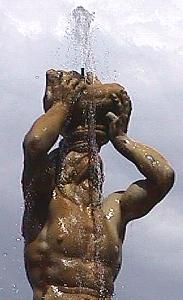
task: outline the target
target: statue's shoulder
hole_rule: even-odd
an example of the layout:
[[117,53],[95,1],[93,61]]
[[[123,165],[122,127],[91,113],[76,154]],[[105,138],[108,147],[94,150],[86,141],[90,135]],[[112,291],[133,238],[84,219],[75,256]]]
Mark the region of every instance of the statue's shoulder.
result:
[[118,210],[121,206],[121,202],[124,201],[125,201],[126,194],[125,191],[118,191],[114,192],[110,194],[104,199],[103,203],[103,207],[104,207],[110,210],[111,209]]
[[118,192],[114,192],[110,194],[104,199],[103,203],[103,207],[107,208],[107,210],[114,209],[118,209],[120,205],[120,202],[123,197],[124,193],[124,191],[116,191]]
[[104,200],[107,201],[114,201],[114,199],[117,203],[119,200],[119,199],[123,198],[125,195],[125,191],[121,190],[123,191],[117,191],[113,192],[107,196]]

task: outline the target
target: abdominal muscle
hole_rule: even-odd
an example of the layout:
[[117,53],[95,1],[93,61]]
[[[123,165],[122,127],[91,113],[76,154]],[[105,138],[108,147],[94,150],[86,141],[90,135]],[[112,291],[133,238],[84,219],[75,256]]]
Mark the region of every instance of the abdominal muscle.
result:
[[56,300],[54,299],[61,300],[102,300],[111,300],[112,298],[112,296],[101,296],[97,293],[92,290],[85,288],[65,288],[58,286],[57,286],[52,285],[48,287],[46,293],[43,294],[40,290],[37,290],[34,294],[34,299],[32,300],[43,300],[41,299],[48,300]]
[[[50,208],[50,215],[47,222],[34,241],[26,244],[25,249],[25,261],[27,274],[34,293],[34,300],[48,300],[59,299],[82,300],[110,299],[113,292],[113,280],[116,274],[113,268],[113,263],[116,263],[109,255],[111,248],[108,244],[107,234],[103,231],[102,238],[103,244],[96,257],[95,250],[95,246],[96,238],[93,232],[93,224],[87,212],[80,212],[78,207],[74,206],[69,200],[63,199],[58,207],[59,198],[52,201]],[[101,299],[101,294],[103,295]]]

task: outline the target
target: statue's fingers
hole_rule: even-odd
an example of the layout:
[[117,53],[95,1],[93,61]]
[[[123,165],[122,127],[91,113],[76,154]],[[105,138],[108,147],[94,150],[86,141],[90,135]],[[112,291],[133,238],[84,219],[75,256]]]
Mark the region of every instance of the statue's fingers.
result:
[[86,75],[86,83],[90,85],[93,84],[97,84],[95,83],[101,84],[101,82],[98,78],[97,75],[92,72],[87,72]]
[[48,100],[52,99],[53,95],[52,89],[51,86],[47,86],[47,88],[45,92],[45,95]]
[[66,85],[69,84],[72,79],[71,73],[70,75],[69,72],[64,71],[61,79],[61,84],[65,85],[66,83]]
[[[81,75],[76,71],[72,71],[74,70],[68,72],[64,72],[63,75],[63,76],[62,80],[63,78],[63,83],[69,84],[70,86],[71,82],[74,82],[77,80],[78,81],[82,79]],[[75,85],[74,83],[72,84]]]
[[59,79],[59,84],[61,84],[64,71],[62,70],[57,70],[57,75]]
[[83,90],[88,89],[88,87],[84,81],[82,80],[81,80],[76,88],[76,89],[80,90],[78,89]]
[[84,82],[81,82],[76,86],[75,91],[76,95],[78,93],[82,94],[86,89],[86,84]]
[[113,121],[117,121],[118,119],[118,117],[112,112],[108,112],[106,115],[107,120],[111,122]]
[[81,74],[76,71],[73,70],[69,72],[69,76],[70,74],[71,78],[75,78],[76,79],[81,80],[82,78]]
[[49,80],[51,80],[54,76],[56,72],[54,69],[50,69],[48,70],[47,70],[46,74],[46,78]]
[[118,94],[112,93],[111,97],[114,105],[115,107],[115,109],[118,115],[119,115],[123,112],[124,108],[123,110],[123,105],[121,101],[117,95]]
[[79,84],[79,80],[76,78],[74,78],[70,81],[69,86],[69,87],[73,89]]
[[117,94],[113,93],[111,95],[112,100],[116,105],[121,106],[121,102],[118,97]]
[[73,97],[75,101],[79,100],[79,99],[82,95],[84,91],[86,88],[86,84],[84,82],[80,81],[80,83],[76,85],[74,92],[74,93]]
[[49,70],[46,72],[46,85],[49,86],[58,85],[60,82],[60,76],[57,71],[56,71],[53,69]]
[[122,128],[125,133],[127,132],[128,122],[128,115],[123,113],[124,114],[120,115],[119,119],[118,123],[119,121],[119,126]]
[[45,111],[46,111],[53,105],[54,97],[53,95],[51,86],[47,86],[44,97],[43,98],[43,106]]

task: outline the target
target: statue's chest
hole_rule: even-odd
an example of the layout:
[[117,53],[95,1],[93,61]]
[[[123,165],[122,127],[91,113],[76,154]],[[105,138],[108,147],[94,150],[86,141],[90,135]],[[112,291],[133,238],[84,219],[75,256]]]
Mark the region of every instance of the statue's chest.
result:
[[50,247],[61,254],[65,256],[76,257],[80,257],[91,260],[96,258],[96,255],[99,259],[110,261],[112,256],[114,256],[117,250],[117,248],[113,237],[108,229],[107,223],[102,211],[99,209],[92,211],[89,207],[81,208],[74,204],[69,201],[63,199],[63,200],[59,207],[52,205],[51,209],[52,209],[50,221],[48,223],[47,237],[47,241]]

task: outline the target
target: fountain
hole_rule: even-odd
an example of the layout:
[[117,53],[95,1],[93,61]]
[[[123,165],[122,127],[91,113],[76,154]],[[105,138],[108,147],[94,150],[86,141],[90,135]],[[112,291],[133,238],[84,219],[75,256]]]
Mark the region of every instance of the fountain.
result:
[[72,61],[72,68],[78,70],[83,67],[86,71],[93,72],[95,71],[95,67],[93,51],[92,43],[94,36],[94,28],[92,27],[95,17],[95,12],[91,13],[89,12],[81,6],[80,6],[72,11],[71,15],[66,31],[67,45],[68,43],[66,58],[67,66],[70,66],[70,62]]
[[[24,149],[25,159],[23,177],[22,181],[25,201],[25,210],[23,220],[23,234],[25,241],[25,266],[28,279],[33,290],[33,300],[73,299],[87,300],[112,299],[114,288],[114,283],[121,266],[121,251],[127,225],[131,220],[144,216],[167,194],[173,184],[173,170],[167,161],[154,149],[132,139],[128,136],[127,131],[131,110],[131,101],[124,88],[117,83],[107,84],[101,83],[93,72],[87,61],[89,40],[88,33],[94,16],[81,7],[77,7],[73,12],[74,21],[78,24],[73,34],[81,50],[81,74],[75,71],[49,70],[46,76],[46,90],[44,100],[45,113],[34,123],[24,140]],[[102,189],[104,178],[102,160],[99,154],[101,147],[110,141],[119,153],[133,163],[146,179],[135,182],[125,191],[120,191],[113,193],[103,200]],[[61,134],[63,138],[57,148],[49,152]]]

